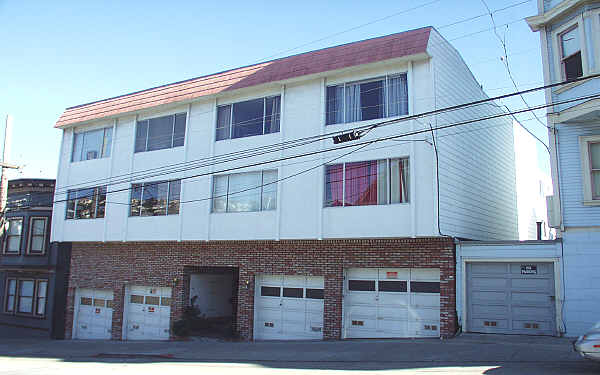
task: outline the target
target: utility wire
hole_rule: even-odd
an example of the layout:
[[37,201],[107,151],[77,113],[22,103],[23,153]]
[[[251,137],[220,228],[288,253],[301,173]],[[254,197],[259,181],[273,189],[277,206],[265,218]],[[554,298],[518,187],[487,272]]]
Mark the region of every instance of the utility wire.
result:
[[[574,80],[546,85],[493,97],[433,110],[403,117],[399,119],[388,120],[373,124],[356,127],[352,129],[358,131],[376,128],[442,113],[470,107],[526,93],[549,88],[581,80],[585,80],[591,78],[600,77],[600,73],[579,78]],[[247,150],[211,157],[197,160],[175,164],[176,166],[184,169],[172,170],[165,172],[157,172],[154,174],[146,175],[145,178],[149,178],[194,169],[210,166],[237,160],[236,157]],[[277,144],[263,147],[276,147],[261,153],[255,153],[251,156],[259,156],[277,151],[281,151],[292,142],[299,142],[305,140],[322,140],[349,130],[348,129],[302,138],[295,140],[280,143],[281,147],[277,147]],[[72,187],[81,186],[92,182],[109,181],[109,185],[118,184],[131,181],[131,179],[124,180],[112,181],[115,177],[101,179],[64,186],[57,190],[57,193],[62,193]],[[145,171],[141,171],[130,174],[122,175],[123,177],[145,173]],[[196,163],[206,161],[202,164],[196,164],[192,167],[186,167],[187,164]],[[174,165],[172,165],[159,168],[170,168]],[[221,159],[231,156],[229,159]],[[257,150],[258,148],[252,149]]]
[[[377,138],[373,140],[356,143],[343,146],[288,156],[266,161],[251,163],[239,166],[226,168],[215,172],[200,173],[195,175],[178,178],[178,180],[184,180],[223,173],[273,163],[319,154],[336,151],[357,146],[367,145],[388,140],[392,140],[413,135],[431,132],[433,130],[441,130],[473,123],[512,115],[532,111],[528,108],[519,110],[508,113],[500,113],[487,116],[480,118],[461,121],[431,128],[432,129],[424,129],[396,135]],[[546,108],[555,105],[565,104],[583,100],[600,98],[600,94],[595,94],[584,96],[553,103],[540,105],[533,107],[535,109]],[[106,195],[124,191],[129,191],[130,187],[106,191]],[[388,124],[398,122],[401,120],[388,120],[379,124]],[[66,202],[70,199],[63,199],[61,200],[54,200],[54,203]],[[158,184],[150,181],[149,185]]]

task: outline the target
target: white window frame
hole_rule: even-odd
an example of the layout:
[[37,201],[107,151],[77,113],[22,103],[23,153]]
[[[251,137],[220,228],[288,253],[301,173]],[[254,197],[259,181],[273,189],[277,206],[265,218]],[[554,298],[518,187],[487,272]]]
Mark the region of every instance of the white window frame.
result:
[[99,199],[100,193],[100,189],[105,188],[105,196],[109,195],[107,185],[101,185],[99,186],[95,186],[83,188],[68,190],[65,208],[65,220],[81,220],[100,219],[104,219],[106,216],[106,210],[108,198],[105,198],[104,207],[104,216],[99,218],[97,216],[99,204],[100,202],[97,198],[96,201],[94,209],[94,213],[93,217],[89,218],[77,218],[77,201],[81,198],[74,198],[75,205],[72,219],[68,217],[68,206],[70,201],[73,201],[68,198],[71,192],[76,192],[89,189],[94,189],[94,195]]
[[[112,154],[112,144],[114,141],[114,126],[105,126],[100,128],[90,129],[79,132],[73,132],[72,142],[71,155],[70,159],[72,163],[83,162],[85,161],[106,158],[110,157]],[[101,147],[101,154],[96,158],[90,159],[86,159],[74,160],[73,155],[75,148],[75,141],[77,136],[84,135],[91,132],[100,131],[98,130],[103,130],[104,134],[103,143]],[[104,141],[106,137],[105,137],[107,129],[111,129],[111,147],[106,149],[109,155],[104,155],[103,150],[104,152],[105,146]]]
[[[166,150],[182,147],[185,147],[187,137],[188,133],[188,122],[189,120],[188,111],[183,111],[179,110],[162,114],[157,113],[150,116],[135,119],[135,123],[134,127],[133,138],[134,145],[133,146],[133,154],[139,154],[147,152]],[[150,125],[149,126],[149,121],[158,118],[164,117],[168,117],[173,116],[171,136],[171,146],[167,148],[160,149],[154,150],[148,150],[148,141]],[[182,114],[186,114],[185,119],[184,138],[183,145],[179,146],[174,146],[176,116]],[[136,151],[137,131],[138,123],[148,121],[146,132],[144,151]]]
[[583,193],[583,205],[600,205],[600,198],[594,199],[592,195],[592,190],[591,167],[590,159],[589,148],[590,143],[600,143],[600,135],[595,135],[591,136],[580,136],[579,138],[581,159],[582,171]]
[[[384,117],[368,120],[361,120],[357,122],[370,121],[374,121],[391,117],[388,115],[389,111],[388,84],[390,77],[394,77],[402,75],[406,75],[407,93],[407,99],[408,103],[407,108],[407,113],[395,117],[401,118],[410,115],[410,87],[408,71],[402,71],[400,72],[388,73],[374,77],[348,81],[332,82],[325,85],[325,126],[331,126],[348,124],[352,124],[346,121],[346,102],[345,98],[346,86],[351,85],[360,84],[384,80]],[[343,106],[342,110],[343,116],[343,122],[339,123],[335,123],[327,124],[327,89],[330,87],[336,87],[338,86],[344,86],[344,96],[342,99]]]
[[[386,164],[387,178],[386,177],[387,191],[387,203],[383,204],[369,205],[365,206],[378,206],[401,205],[407,205],[411,203],[411,194],[412,190],[410,185],[411,163],[411,159],[407,156],[401,157],[393,157],[382,159],[351,161],[339,163],[327,164],[323,170],[323,182],[324,186],[323,193],[323,208],[325,209],[351,207],[364,207],[355,205],[347,206],[345,201],[346,197],[346,164],[350,164],[358,162],[377,161],[385,160]],[[404,159],[408,160],[408,181],[406,181],[408,188],[407,200],[405,202],[391,203],[391,177],[391,160],[402,160]],[[342,200],[343,204],[340,206],[330,206],[326,205],[327,199],[325,186],[327,182],[327,171],[326,167],[332,165],[338,165],[342,163],[342,174],[343,178],[342,183]]]
[[[131,184],[129,191],[129,210],[128,217],[157,217],[179,215],[181,210],[181,203],[182,199],[181,194],[181,190],[183,182],[181,179],[172,179],[170,180],[148,181],[144,182],[140,182]],[[143,203],[144,184],[159,184],[162,183],[167,183],[167,200],[165,214],[163,215],[141,215]],[[177,213],[169,213],[170,196],[172,183],[178,180],[180,185],[179,198],[179,207]],[[132,215],[132,205],[133,185],[136,184],[140,184],[140,204],[138,209],[139,215]]]
[[[48,217],[37,216],[33,216],[29,218],[29,224],[27,247],[27,255],[45,255],[46,251],[46,240],[48,232]],[[44,230],[42,246],[42,251],[33,251],[32,248],[33,228],[33,224],[34,220],[44,220]]]
[[[214,130],[215,138],[215,142],[251,137],[253,136],[249,136],[234,138],[232,137],[233,133],[233,109],[235,104],[256,100],[262,99],[263,101],[262,134],[257,134],[256,136],[271,134],[275,134],[281,132],[282,110],[282,106],[283,100],[281,94],[275,94],[256,98],[250,98],[227,103],[217,104],[215,108],[215,113],[216,111]],[[279,130],[276,132],[265,133],[266,121],[267,116],[266,113],[266,103],[267,99],[279,97]],[[219,107],[224,107],[226,106],[230,106],[229,132],[228,137],[223,139],[217,140],[218,125],[219,125],[218,119],[218,115]]]
[[24,217],[20,216],[22,217],[10,217],[5,219],[8,224],[11,221],[21,221],[21,233],[19,236],[19,250],[17,251],[8,251],[8,242],[9,244],[8,237],[9,237],[7,228],[4,229],[3,244],[3,254],[6,255],[20,255],[22,246],[23,234]]
[[[271,184],[278,185],[280,177],[279,176],[279,169],[265,169],[263,170],[242,172],[238,173],[218,175],[214,175],[212,179],[211,194],[210,212],[213,214],[223,214],[257,212],[277,211],[279,208],[278,204],[274,209],[263,209],[262,205],[264,189],[264,172],[275,171],[277,172],[277,180]],[[256,189],[260,189],[260,209],[252,211],[228,211],[228,206],[230,196],[239,192],[229,193],[230,181],[230,177],[236,175],[245,174],[249,173],[261,173],[261,185],[256,187]],[[225,195],[221,195],[217,197],[214,196],[214,185],[217,177],[224,177],[225,175],[227,178],[227,190]],[[214,211],[214,198],[225,198],[225,211]],[[275,191],[277,195],[279,195],[279,191],[276,189]],[[251,190],[255,188],[247,188]]]
[[[553,31],[551,35],[553,48],[554,51],[553,56],[555,68],[555,76],[561,80],[559,81],[565,81],[566,79],[563,69],[562,58],[562,51],[561,36],[566,32],[575,27],[577,28],[579,34],[580,46],[582,65],[583,77],[589,75],[589,70],[587,56],[588,50],[587,52],[585,29],[582,15],[578,15],[577,17]],[[557,88],[562,88],[562,85]],[[580,81],[575,83],[580,83]]]

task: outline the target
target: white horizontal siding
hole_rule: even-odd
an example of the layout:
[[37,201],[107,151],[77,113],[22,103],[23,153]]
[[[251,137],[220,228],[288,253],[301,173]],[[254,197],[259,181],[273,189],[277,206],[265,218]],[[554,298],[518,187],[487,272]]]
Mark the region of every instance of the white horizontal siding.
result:
[[[439,211],[442,233],[464,238],[484,240],[517,239],[517,227],[514,148],[512,122],[507,118],[498,118],[443,130],[436,132],[439,152],[440,204]],[[435,84],[436,108],[442,108],[486,98],[485,94],[456,50],[436,32],[432,32],[430,46]],[[489,103],[438,115],[433,127],[486,116],[502,112],[493,103]]]
[[558,129],[560,170],[560,191],[563,209],[563,220],[565,226],[600,226],[600,206],[585,206],[583,203],[583,179],[579,136],[594,135],[600,135],[600,123],[586,123],[584,124],[557,124]]

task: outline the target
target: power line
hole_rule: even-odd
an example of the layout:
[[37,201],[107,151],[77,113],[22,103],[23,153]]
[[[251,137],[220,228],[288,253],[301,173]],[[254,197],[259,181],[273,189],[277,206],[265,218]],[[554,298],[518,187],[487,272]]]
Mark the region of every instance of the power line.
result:
[[[358,146],[367,145],[388,140],[392,140],[413,135],[431,132],[433,130],[441,130],[473,123],[512,115],[531,111],[530,107],[508,113],[502,113],[486,116],[481,118],[466,120],[435,127],[430,129],[424,129],[397,135],[382,137],[376,139],[338,147],[304,153],[290,156],[282,157],[272,160],[252,163],[239,166],[226,168],[215,172],[201,173],[190,176],[185,176],[177,179],[182,180],[192,179],[205,176],[212,175],[268,164],[319,154],[341,150]],[[600,94],[590,95],[548,104],[539,105],[533,108],[538,109],[549,107],[555,105],[565,104],[583,100],[600,98]],[[129,187],[110,191],[106,191],[106,195],[124,191],[130,191]],[[387,120],[379,124],[387,124],[399,122],[401,120]],[[69,201],[69,199],[56,200],[52,203],[57,203]],[[150,185],[159,183],[157,182],[149,182]]]
[[[284,150],[286,146],[299,142],[307,141],[312,141],[316,142],[341,133],[348,130],[342,130],[288,141],[277,144],[250,149],[254,153],[249,156],[244,154],[248,150],[237,151],[237,152],[170,165],[162,167],[154,174],[148,174],[142,176],[148,178],[194,169],[210,166],[237,160],[240,155],[247,157],[261,156],[270,153]],[[470,107],[526,93],[558,86],[568,83],[591,78],[600,77],[600,74],[590,75],[566,82],[555,83],[493,97],[433,110],[403,117],[398,119],[383,121],[378,123],[360,126],[353,129],[357,131],[380,127],[424,117]],[[71,187],[80,186],[94,182],[110,181],[110,185],[118,184],[131,181],[131,178],[147,173],[147,171],[141,171],[119,176],[115,176],[81,183],[64,186],[57,190],[58,194]],[[165,170],[168,168],[183,168],[181,169]],[[265,147],[268,151],[259,151]],[[120,180],[111,181],[116,178],[121,178]]]

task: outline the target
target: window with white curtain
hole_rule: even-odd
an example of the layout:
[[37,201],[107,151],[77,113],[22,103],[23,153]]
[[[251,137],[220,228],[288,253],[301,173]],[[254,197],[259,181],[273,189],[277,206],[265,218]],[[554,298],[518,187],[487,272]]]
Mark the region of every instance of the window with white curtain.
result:
[[37,279],[39,280],[20,278],[6,278],[6,297],[4,307],[4,313],[23,315],[31,315],[41,317],[45,316],[46,308],[48,281],[47,279]]
[[72,157],[72,162],[76,162],[81,161],[109,157],[112,140],[112,127],[109,127],[101,129],[93,130],[74,134]]
[[4,252],[7,254],[16,254],[20,253],[21,244],[22,240],[23,218],[9,218],[6,222],[4,244]]
[[280,126],[280,96],[273,96],[225,105],[217,106],[217,116],[216,141],[220,140],[238,138],[279,132]]
[[326,124],[332,124],[347,123],[389,117],[399,116],[408,114],[408,91],[406,74],[397,74],[363,81],[346,83],[327,87],[326,98]]
[[46,246],[46,242],[47,224],[48,218],[44,217],[30,217],[29,230],[28,253],[33,254],[44,254]]
[[273,210],[277,208],[277,178],[278,174],[277,170],[265,170],[256,172],[240,173],[214,176],[213,181],[212,212],[241,212]]

